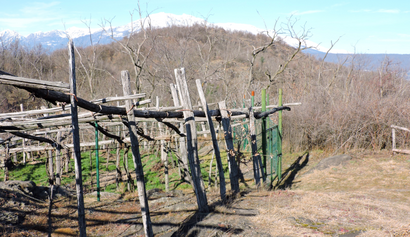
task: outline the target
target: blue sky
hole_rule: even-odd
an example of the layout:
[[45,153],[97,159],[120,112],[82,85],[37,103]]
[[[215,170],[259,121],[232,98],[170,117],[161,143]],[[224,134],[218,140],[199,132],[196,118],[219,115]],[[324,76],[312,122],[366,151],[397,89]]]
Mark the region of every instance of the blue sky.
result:
[[[142,10],[151,14],[159,12],[173,13],[179,15],[183,13],[206,19],[211,23],[237,23],[248,24],[263,28],[273,29],[276,21],[285,22],[291,16],[296,17],[300,26],[305,25],[311,32],[310,40],[324,47],[328,47],[340,37],[340,39],[334,48],[359,53],[389,53],[410,54],[410,1],[402,0],[381,1],[377,0],[335,1],[296,0],[292,1],[262,0],[245,1],[239,0],[140,0]],[[82,21],[91,19],[92,28],[97,28],[104,18],[111,20],[114,26],[124,25],[130,22],[130,12],[137,7],[137,0],[132,1],[128,0],[87,0],[53,1],[31,0],[0,0],[0,31],[8,29],[13,30],[23,35],[40,31],[63,30],[74,26],[79,27],[86,27]],[[295,29],[301,29],[297,25]]]

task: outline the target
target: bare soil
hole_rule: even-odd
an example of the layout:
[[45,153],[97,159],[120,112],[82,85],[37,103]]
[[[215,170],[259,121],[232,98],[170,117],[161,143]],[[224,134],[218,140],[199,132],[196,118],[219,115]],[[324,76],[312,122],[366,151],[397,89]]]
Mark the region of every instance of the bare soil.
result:
[[[410,157],[403,155],[393,155],[389,152],[371,152],[367,151],[354,153],[351,160],[338,166],[333,166],[326,169],[307,172],[324,158],[324,154],[311,154],[307,162],[303,163],[305,156],[300,161],[299,169],[288,170],[282,183],[288,182],[286,188],[271,191],[253,188],[252,183],[247,183],[251,188],[242,187],[243,192],[235,196],[231,195],[228,203],[221,204],[216,188],[209,189],[207,195],[211,209],[211,213],[197,213],[196,208],[196,200],[193,192],[152,192],[149,203],[154,232],[156,236],[339,236],[410,236]],[[49,220],[49,203],[47,199],[41,200],[18,191],[8,191],[2,190],[0,194],[1,215],[6,215],[0,225],[0,236],[46,236],[50,232],[52,236],[78,236],[76,201],[74,197],[62,196],[54,199]],[[87,227],[87,236],[143,236],[139,203],[136,193],[119,194],[101,193],[101,202],[97,202],[95,193],[85,195]],[[285,161],[284,169],[288,168],[298,156]]]

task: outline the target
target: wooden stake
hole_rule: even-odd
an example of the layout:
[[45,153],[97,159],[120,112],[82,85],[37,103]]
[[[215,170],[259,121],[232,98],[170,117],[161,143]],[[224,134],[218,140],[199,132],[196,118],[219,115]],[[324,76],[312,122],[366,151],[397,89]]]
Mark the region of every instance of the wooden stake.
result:
[[[56,150],[56,164],[55,162],[56,168],[56,183],[57,185],[61,185],[61,166],[62,168],[61,162],[60,149],[57,145]],[[60,130],[57,134],[57,143],[60,144],[61,142],[61,132]]]
[[69,61],[70,69],[69,73],[70,85],[70,99],[71,105],[72,125],[73,133],[74,155],[75,167],[76,189],[77,197],[78,217],[78,221],[79,227],[80,237],[86,237],[86,227],[84,207],[83,193],[82,174],[81,162],[80,141],[79,135],[78,114],[77,108],[76,85],[75,63],[74,48],[74,44],[71,38],[68,45],[69,51]]
[[194,115],[192,111],[192,106],[185,76],[185,71],[183,67],[179,69],[175,69],[175,75],[178,89],[182,105],[184,109],[184,115],[187,137],[188,158],[191,171],[193,185],[197,200],[198,208],[199,212],[209,212],[209,208],[207,202],[207,200],[204,183],[202,176],[200,167],[200,163],[198,155],[197,144],[197,134]]
[[[23,138],[22,141],[23,153],[22,151],[23,159],[23,163],[25,166],[26,162],[26,152],[24,151],[25,147],[25,138]],[[23,113],[24,110],[24,108],[23,104],[20,104],[20,109]]]
[[219,106],[222,118],[222,124],[224,132],[225,140],[227,148],[228,158],[228,162],[230,166],[230,176],[231,190],[237,193],[240,191],[239,186],[238,171],[238,167],[235,158],[236,156],[233,143],[232,136],[232,129],[230,125],[230,120],[226,107],[225,101],[221,101],[220,103],[219,101]]
[[[135,123],[134,108],[133,110],[132,100],[126,100],[125,102],[127,113],[128,121],[131,143],[131,148],[133,155],[133,159],[136,175],[138,193],[141,209],[142,218],[144,227],[145,236],[149,237],[153,236],[152,223],[151,224],[149,209],[144,180],[143,168],[139,151],[139,145],[137,133],[137,128]],[[128,71],[122,71],[121,76],[124,96],[128,96],[131,92],[130,83],[130,79]]]
[[[190,176],[188,165],[188,160],[187,147],[185,137],[179,137],[179,151],[180,157],[181,159],[179,160],[178,165],[182,170],[182,179],[189,182],[193,186],[191,175]],[[171,83],[170,85],[174,106],[178,107],[181,106],[180,100],[179,99],[177,90],[175,85]],[[184,130],[184,126],[183,123],[180,123],[180,130],[183,134]]]
[[[164,165],[165,181],[165,191],[168,192],[169,190],[169,184],[168,165],[168,160],[167,153],[165,150],[165,140],[161,139],[160,141],[161,159],[161,163],[162,161]],[[160,121],[158,124],[159,134],[161,135],[165,135],[162,124]],[[156,108],[159,112],[159,98],[160,97],[156,96]]]
[[224,201],[226,200],[226,191],[225,180],[220,152],[216,135],[211,116],[209,116],[209,110],[204,93],[202,88],[201,81],[197,78],[196,83],[197,87],[202,106],[206,116],[210,130],[215,155],[218,169],[219,170],[220,188],[220,192],[221,200]]
[[253,107],[250,108],[249,117],[249,122],[250,124],[249,129],[250,127],[251,143],[252,155],[253,167],[255,184],[257,187],[260,186],[260,177],[261,177],[260,173],[260,169],[261,167],[259,162],[260,158],[260,156],[257,152],[257,142],[255,128],[255,120],[254,116]]

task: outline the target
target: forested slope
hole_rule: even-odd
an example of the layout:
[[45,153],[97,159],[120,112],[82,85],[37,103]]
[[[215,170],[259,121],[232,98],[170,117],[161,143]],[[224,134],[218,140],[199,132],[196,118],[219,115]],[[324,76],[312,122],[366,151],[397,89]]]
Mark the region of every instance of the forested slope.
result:
[[[230,108],[242,106],[243,98],[249,100],[251,91],[255,89],[257,96],[262,88],[267,88],[271,104],[276,104],[278,87],[284,90],[284,102],[302,102],[302,106],[294,107],[291,112],[284,113],[284,132],[285,148],[291,151],[318,148],[336,151],[355,148],[383,149],[391,146],[391,132],[390,125],[408,126],[409,91],[404,72],[392,61],[385,61],[377,71],[365,71],[364,61],[354,61],[347,66],[342,62],[338,64],[326,63],[306,54],[301,50],[287,46],[279,38],[240,32],[230,32],[223,29],[204,25],[196,25],[188,27],[177,26],[155,29],[147,29],[122,40],[106,45],[100,45],[95,41],[91,47],[76,49],[78,96],[88,100],[122,94],[120,75],[121,70],[128,70],[132,76],[133,86],[137,91],[147,93],[147,98],[160,97],[161,106],[172,106],[169,84],[174,82],[174,68],[185,67],[194,105],[198,100],[194,79],[201,79],[209,103],[226,100]],[[68,54],[65,49],[47,53],[41,46],[28,50],[17,41],[10,45],[0,44],[0,69],[14,75],[45,80],[68,82]],[[21,110],[19,104],[23,104],[25,109],[34,109],[42,105],[52,106],[41,100],[34,98],[24,91],[12,87],[1,85],[0,90],[0,112],[9,112]],[[297,38],[302,44],[307,35],[303,34]]]

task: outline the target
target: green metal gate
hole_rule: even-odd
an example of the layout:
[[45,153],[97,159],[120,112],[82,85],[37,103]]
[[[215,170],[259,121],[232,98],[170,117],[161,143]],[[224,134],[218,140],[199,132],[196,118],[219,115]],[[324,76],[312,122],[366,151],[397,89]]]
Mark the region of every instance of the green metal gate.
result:
[[281,142],[281,138],[278,125],[274,125],[266,130],[267,132],[267,158],[269,159],[270,165],[270,173],[271,181],[272,183],[274,178],[273,174],[278,177],[278,180],[282,179],[281,178],[282,155]]

